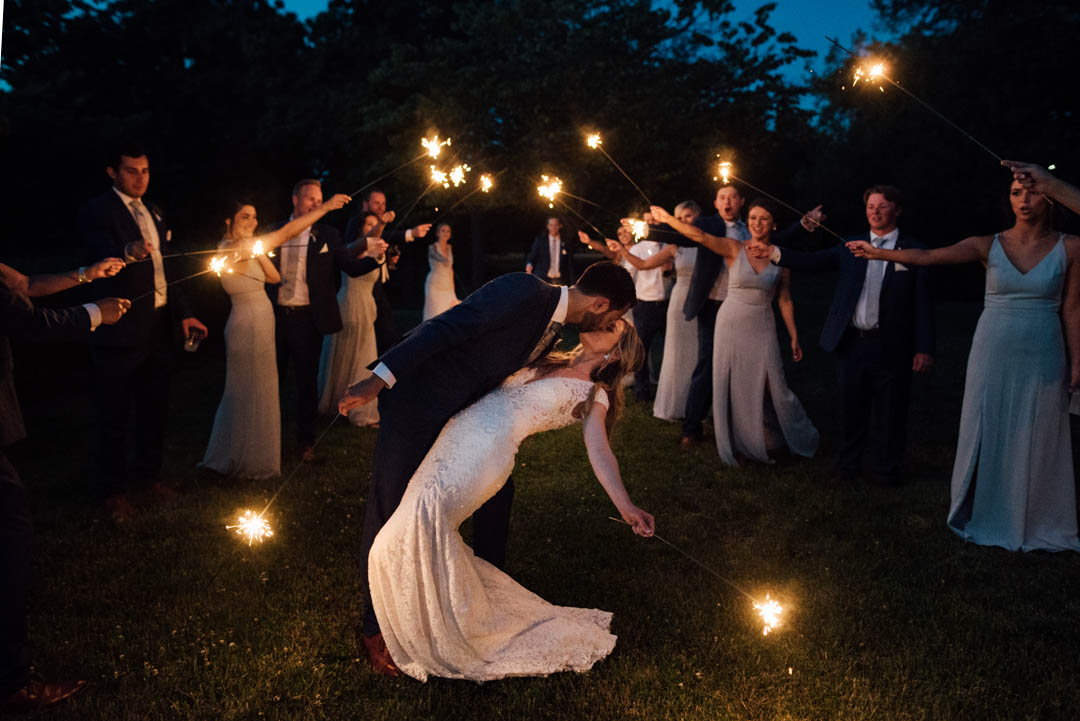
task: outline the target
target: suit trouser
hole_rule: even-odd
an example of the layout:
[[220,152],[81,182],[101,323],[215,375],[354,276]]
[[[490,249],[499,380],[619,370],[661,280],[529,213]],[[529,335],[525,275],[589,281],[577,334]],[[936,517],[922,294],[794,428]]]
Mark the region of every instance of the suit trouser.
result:
[[690,382],[682,431],[683,437],[702,438],[702,422],[711,410],[712,392],[712,363],[716,316],[722,301],[706,299],[697,315],[698,357]]
[[311,445],[315,440],[315,420],[317,416],[318,394],[318,369],[324,336],[315,327],[311,306],[277,306],[276,311],[276,345],[279,383],[284,383],[289,362],[293,363],[296,398],[296,427],[297,439],[300,446]]
[[912,355],[896,357],[887,353],[881,335],[875,331],[863,334],[850,327],[836,350],[838,382],[842,399],[844,440],[836,462],[837,472],[853,475],[860,471],[862,452],[868,445],[871,452],[871,470],[882,481],[897,481],[906,441],[907,419],[912,371]]
[[[106,496],[127,492],[157,480],[161,472],[165,434],[168,416],[170,376],[174,362],[171,331],[172,327],[168,309],[156,310],[156,321],[151,331],[156,341],[138,348],[103,346],[92,346],[91,353],[96,375],[95,402],[97,407],[96,486]],[[132,407],[134,410],[135,457],[134,478],[128,472],[126,443]]]
[[[364,636],[372,636],[380,631],[373,607],[368,580],[368,557],[376,536],[398,506],[413,475],[442,430],[443,423],[422,428],[380,408],[381,417],[372,467],[372,476],[365,511],[361,552],[358,567],[363,598],[366,602],[362,630]],[[504,564],[510,512],[514,491],[513,478],[508,478],[506,484],[473,514],[473,543],[475,554],[502,569]]]
[[648,396],[651,387],[650,378],[650,348],[653,341],[658,337],[663,340],[665,328],[668,300],[659,301],[648,301],[638,300],[633,308],[633,316],[635,329],[644,347],[646,357],[641,367],[635,372],[634,383],[634,391],[639,397]]
[[30,657],[27,636],[27,614],[31,575],[32,518],[27,492],[14,467],[4,452],[0,449],[0,588],[0,692],[0,697],[6,696],[24,686],[29,681]]
[[388,350],[400,340],[396,327],[393,311],[385,286],[382,282],[376,282],[372,289],[372,293],[376,307],[376,316],[374,324],[377,352],[380,356]]

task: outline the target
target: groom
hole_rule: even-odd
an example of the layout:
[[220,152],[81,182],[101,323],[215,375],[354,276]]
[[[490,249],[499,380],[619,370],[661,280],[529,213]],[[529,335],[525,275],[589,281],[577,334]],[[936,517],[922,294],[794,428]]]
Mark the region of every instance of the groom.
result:
[[[551,350],[563,324],[577,325],[582,332],[602,328],[620,318],[635,302],[634,284],[627,270],[606,260],[587,267],[574,286],[555,286],[527,273],[511,273],[492,280],[455,307],[421,324],[379,359],[372,376],[349,387],[339,406],[341,414],[379,398],[380,422],[365,517],[360,575],[367,606],[362,630],[369,657],[377,672],[392,676],[398,673],[385,647],[371,603],[367,573],[368,554],[376,535],[397,507],[409,481],[449,418],[493,389],[514,372]],[[474,514],[474,546],[478,556],[499,565],[504,552],[514,484],[510,481]]]

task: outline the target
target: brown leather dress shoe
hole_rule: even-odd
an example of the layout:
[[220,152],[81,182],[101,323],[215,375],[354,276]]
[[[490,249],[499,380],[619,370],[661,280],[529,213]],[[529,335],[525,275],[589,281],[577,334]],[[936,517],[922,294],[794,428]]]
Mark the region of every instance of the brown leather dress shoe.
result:
[[692,448],[698,441],[694,438],[690,436],[683,436],[679,442],[679,446],[681,450],[686,451]]
[[376,672],[382,675],[390,677],[396,677],[401,673],[391,657],[381,633],[378,633],[372,636],[362,636],[364,644],[367,650],[370,662]]
[[46,708],[75,695],[85,689],[87,682],[83,680],[52,682],[44,682],[34,678],[25,686],[0,701],[0,712],[7,713],[26,713]]
[[105,508],[113,522],[120,524],[131,522],[136,516],[136,510],[124,494],[115,494],[106,499],[105,504]]

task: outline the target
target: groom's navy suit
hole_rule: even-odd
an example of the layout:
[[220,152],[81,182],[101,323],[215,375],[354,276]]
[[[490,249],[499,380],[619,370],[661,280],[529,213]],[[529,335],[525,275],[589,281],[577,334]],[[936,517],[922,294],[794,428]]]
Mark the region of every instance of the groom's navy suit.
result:
[[[395,384],[382,390],[378,397],[380,422],[372,467],[372,477],[365,517],[360,572],[367,604],[363,631],[368,637],[379,631],[368,590],[367,559],[374,538],[398,505],[411,478],[450,417],[479,399],[524,365],[544,334],[561,297],[561,289],[527,273],[511,273],[490,281],[453,308],[421,324],[377,360],[394,374]],[[513,489],[511,480],[474,515],[474,549],[479,557],[497,563],[503,554]]]
[[[907,412],[913,360],[915,353],[934,354],[935,328],[932,301],[924,268],[888,262],[880,290],[878,328],[861,332],[852,322],[867,274],[868,261],[854,256],[843,243],[824,250],[808,252],[782,248],[779,265],[797,270],[838,270],[839,278],[820,340],[822,349],[836,354],[838,379],[843,411],[844,443],[837,460],[837,470],[844,475],[858,473],[862,450],[869,440],[873,453],[872,466],[879,479],[888,482],[898,481],[898,470],[906,441]],[[924,248],[916,239],[901,233],[894,248]],[[847,239],[869,241],[869,233],[864,233]]]

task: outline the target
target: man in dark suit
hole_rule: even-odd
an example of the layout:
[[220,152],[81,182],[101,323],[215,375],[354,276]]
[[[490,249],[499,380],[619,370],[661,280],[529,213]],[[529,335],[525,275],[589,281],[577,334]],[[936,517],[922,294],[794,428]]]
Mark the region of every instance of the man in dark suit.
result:
[[[367,605],[362,632],[370,658],[377,671],[392,676],[397,672],[383,642],[372,606],[367,581],[367,556],[377,534],[398,505],[413,474],[450,417],[488,393],[511,374],[551,349],[563,324],[574,324],[584,331],[612,324],[635,303],[634,284],[626,270],[605,260],[588,267],[573,287],[556,286],[524,273],[507,274],[487,283],[457,306],[421,324],[376,362],[373,376],[350,387],[340,406],[342,413],[379,398],[380,423],[364,526],[360,573]],[[479,557],[498,561],[504,552],[514,485],[510,481],[474,514],[474,547]]]
[[382,237],[391,247],[388,257],[388,262],[382,265],[379,276],[371,290],[376,306],[375,330],[377,351],[382,354],[399,340],[391,304],[385,286],[389,281],[391,266],[396,264],[398,258],[401,254],[401,245],[425,237],[431,227],[430,223],[419,224],[415,227],[403,230],[393,229],[388,231],[386,226],[396,218],[394,211],[387,209],[387,201],[385,193],[381,189],[373,188],[368,193],[362,205],[361,212],[350,219],[346,227],[345,242],[350,245],[358,239],[367,213],[373,213],[379,220],[379,224],[365,233],[369,237]]
[[[841,244],[821,251],[805,252],[774,246],[755,247],[752,251],[758,257],[770,257],[776,264],[798,270],[839,270],[840,276],[820,339],[822,349],[835,353],[843,416],[844,440],[834,467],[839,480],[850,480],[860,473],[863,448],[870,445],[873,480],[887,486],[901,483],[900,466],[906,441],[907,413],[912,372],[927,372],[933,364],[935,324],[925,268],[856,258]],[[866,190],[863,197],[869,230],[848,240],[865,240],[880,248],[923,248],[921,243],[900,231],[896,223],[901,212],[901,193],[896,187],[878,184]]]
[[[161,257],[171,241],[171,232],[159,207],[142,202],[149,183],[149,161],[143,150],[128,147],[114,155],[106,171],[114,187],[88,202],[79,215],[78,226],[86,254],[94,261],[108,257],[122,257],[129,265],[116,276],[95,284],[96,295],[131,298],[132,308],[119,323],[95,333],[91,340],[91,354],[97,376],[98,431],[96,481],[106,498],[106,506],[114,519],[122,522],[135,514],[127,494],[147,486],[164,501],[175,493],[160,480],[168,404],[169,379],[173,361],[175,328],[180,327],[184,336],[196,331],[206,334],[206,328],[192,313],[182,288],[168,285],[177,273]],[[135,478],[129,477],[125,444],[131,407],[135,406]]]
[[26,435],[19,403],[15,392],[13,356],[9,337],[27,341],[61,341],[85,339],[102,323],[115,325],[131,305],[127,299],[109,298],[83,306],[57,310],[34,308],[28,297],[56,293],[79,284],[113,275],[124,267],[123,261],[114,258],[66,274],[28,277],[0,263],[0,582],[4,589],[0,596],[0,714],[32,712],[52,705],[81,691],[87,683],[81,680],[46,683],[30,676],[30,654],[27,642],[27,614],[31,575],[32,516],[26,488],[7,455],[7,449]]
[[567,284],[574,277],[572,256],[574,247],[572,243],[566,242],[562,235],[563,226],[559,218],[553,216],[547,219],[546,231],[536,237],[527,256],[525,271],[554,284]]
[[[275,309],[277,358],[280,382],[284,383],[289,362],[293,363],[296,394],[296,427],[299,451],[303,462],[314,460],[315,424],[318,399],[317,374],[324,336],[341,331],[342,322],[337,296],[340,271],[354,278],[376,269],[379,265],[375,258],[363,256],[368,240],[361,238],[347,248],[337,230],[327,225],[315,224],[283,244],[278,255],[271,260],[281,273],[281,284],[266,286]],[[323,203],[321,183],[313,178],[298,181],[292,192],[293,218],[301,217]],[[385,243],[379,241],[381,251],[385,250]]]

